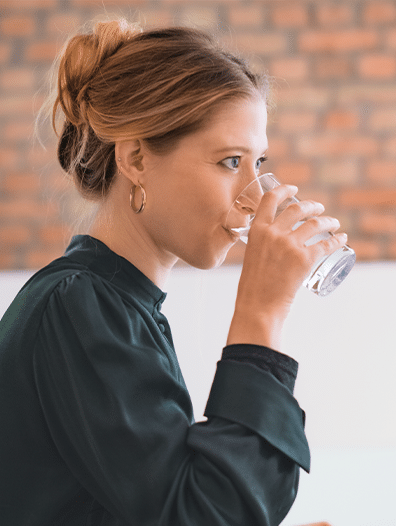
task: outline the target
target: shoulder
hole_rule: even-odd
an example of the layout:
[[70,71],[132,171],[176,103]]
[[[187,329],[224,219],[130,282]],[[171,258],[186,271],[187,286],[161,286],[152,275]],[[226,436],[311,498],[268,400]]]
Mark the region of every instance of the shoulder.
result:
[[44,316],[48,319],[60,317],[68,311],[75,317],[84,319],[97,317],[97,311],[101,312],[115,308],[121,314],[123,302],[115,289],[110,285],[108,281],[81,264],[73,261],[66,257],[61,257],[37,272],[29,279],[16,296],[5,314],[2,322],[11,327],[23,329],[28,327],[35,333]]
[[18,294],[16,300],[20,299],[23,303],[46,303],[54,293],[72,294],[78,290],[81,296],[86,292],[93,289],[95,287],[99,289],[105,285],[102,279],[96,275],[83,265],[73,261],[66,257],[62,256],[40,270],[31,277],[22,288]]

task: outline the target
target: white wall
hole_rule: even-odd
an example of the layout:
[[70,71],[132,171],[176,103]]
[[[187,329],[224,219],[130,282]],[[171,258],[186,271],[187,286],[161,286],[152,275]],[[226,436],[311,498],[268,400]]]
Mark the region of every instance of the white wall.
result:
[[[299,292],[285,328],[282,351],[298,360],[300,365],[295,394],[301,406],[307,413],[306,429],[312,453],[312,469],[309,475],[302,472],[298,498],[282,526],[290,526],[326,520],[334,526],[396,526],[396,263],[379,264],[357,264],[345,282],[327,298],[320,298],[303,288]],[[175,344],[187,384],[194,402],[197,420],[202,415],[217,361],[225,342],[232,313],[240,271],[238,267],[225,267],[214,271],[180,270],[173,276],[164,308],[173,328]]]
[[[301,363],[295,393],[300,404],[307,413],[306,429],[312,452],[312,470],[310,475],[302,473],[298,498],[282,526],[290,526],[325,520],[336,526],[396,526],[395,483],[396,463],[396,263],[357,264],[348,278],[336,291],[326,298],[319,298],[305,289],[300,290],[285,328],[282,351],[296,358]],[[175,344],[183,372],[193,400],[197,421],[202,416],[216,365],[225,342],[232,313],[240,271],[240,267],[224,267],[213,271],[201,271],[193,269],[176,269],[170,280],[164,308],[172,327]],[[0,315],[30,273],[0,273]]]

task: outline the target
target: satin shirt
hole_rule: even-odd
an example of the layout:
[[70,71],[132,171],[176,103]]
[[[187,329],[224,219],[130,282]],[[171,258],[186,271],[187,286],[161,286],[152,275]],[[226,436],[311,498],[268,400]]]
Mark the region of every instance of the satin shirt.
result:
[[304,414],[289,388],[272,373],[251,363],[223,358],[219,361],[205,412],[206,421],[194,422],[192,405],[177,359],[169,326],[160,309],[166,295],[134,266],[99,241],[88,236],[75,236],[63,256],[35,274],[21,290],[3,317],[0,326],[0,525],[8,526],[276,526],[284,519],[296,496],[300,466],[309,471],[309,450],[304,431]]

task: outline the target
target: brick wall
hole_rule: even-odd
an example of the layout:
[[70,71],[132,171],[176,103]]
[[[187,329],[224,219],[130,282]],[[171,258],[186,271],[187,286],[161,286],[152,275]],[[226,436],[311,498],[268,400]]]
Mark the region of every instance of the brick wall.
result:
[[[314,198],[324,203],[328,213],[338,217],[361,261],[396,259],[396,2],[392,0],[201,0],[0,0],[0,268],[37,268],[61,254],[71,234],[84,229],[84,221],[93,207],[86,207],[56,164],[54,139],[44,129],[43,134],[46,151],[33,138],[34,116],[43,99],[42,83],[54,57],[70,31],[92,18],[105,12],[145,21],[147,26],[190,24],[216,32],[232,48],[236,48],[249,56],[256,69],[266,68],[275,78],[277,110],[271,117],[268,133],[270,146],[268,168],[285,181],[298,184],[300,196]],[[229,261],[240,260],[243,248],[237,245],[230,254]]]

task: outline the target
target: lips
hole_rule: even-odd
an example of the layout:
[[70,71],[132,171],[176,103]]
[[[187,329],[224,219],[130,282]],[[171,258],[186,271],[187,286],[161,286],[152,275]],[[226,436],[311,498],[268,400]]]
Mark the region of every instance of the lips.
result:
[[237,232],[232,231],[225,227],[223,227],[223,228],[230,238],[234,243],[240,239],[240,234]]

